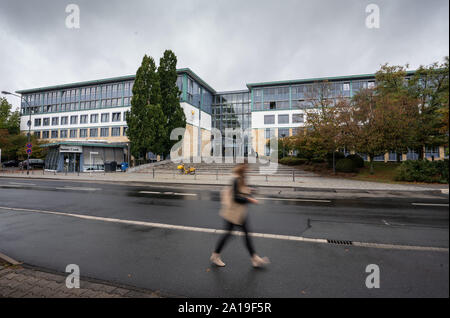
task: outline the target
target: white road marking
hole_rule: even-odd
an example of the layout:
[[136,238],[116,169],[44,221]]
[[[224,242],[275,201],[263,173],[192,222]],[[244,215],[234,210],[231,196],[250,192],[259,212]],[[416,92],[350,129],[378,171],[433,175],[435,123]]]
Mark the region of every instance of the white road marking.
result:
[[9,184],[20,185],[25,185],[34,186],[37,184],[27,183],[12,182],[9,182]]
[[382,221],[385,225],[390,226],[390,225],[386,220],[382,220]]
[[77,187],[57,187],[54,189],[67,190],[84,191],[93,191],[102,190],[99,188],[93,188]]
[[[64,216],[105,222],[129,224],[143,226],[176,230],[190,231],[207,233],[222,234],[226,231],[218,229],[184,226],[168,224],[148,222],[129,220],[112,218],[98,217],[86,215],[71,213],[30,209],[21,208],[1,207],[0,205],[0,210],[20,211]],[[414,246],[390,244],[383,244],[363,242],[353,242],[354,246],[371,248],[390,249],[421,251],[449,252],[449,248],[436,247]],[[307,242],[324,244],[328,243],[329,240],[317,238],[307,238],[299,236],[280,235],[263,233],[249,233],[250,236],[272,239]],[[232,235],[243,236],[244,232],[233,231]]]
[[197,196],[197,194],[193,193],[174,193],[174,195],[185,196]]
[[449,204],[441,204],[425,203],[412,203],[412,205],[419,206],[432,206],[445,207],[449,207]]
[[139,193],[146,194],[161,194],[161,192],[157,192],[147,191],[139,191]]
[[332,201],[330,200],[309,199],[299,199],[281,198],[266,198],[258,197],[255,199],[260,200],[267,200],[282,201],[286,201],[305,202],[314,202],[325,203],[329,203]]

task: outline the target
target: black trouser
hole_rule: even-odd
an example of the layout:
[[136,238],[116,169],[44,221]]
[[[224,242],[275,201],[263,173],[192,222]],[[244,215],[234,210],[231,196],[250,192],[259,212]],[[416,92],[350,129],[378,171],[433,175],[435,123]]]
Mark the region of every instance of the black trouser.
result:
[[[227,221],[225,221],[225,230],[228,232],[223,235],[219,241],[215,250],[215,253],[221,254],[220,253],[229,237],[231,236],[231,232],[233,228],[235,225],[234,224]],[[253,246],[252,242],[248,234],[247,226],[245,221],[241,226],[245,234],[245,238],[246,246],[251,256],[253,256],[255,252]]]

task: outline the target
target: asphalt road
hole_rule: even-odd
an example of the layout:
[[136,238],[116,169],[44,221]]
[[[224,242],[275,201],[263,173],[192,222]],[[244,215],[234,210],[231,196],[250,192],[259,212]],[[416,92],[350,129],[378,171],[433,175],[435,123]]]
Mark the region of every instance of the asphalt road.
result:
[[[220,234],[214,233],[214,229],[221,229],[223,225],[219,215],[219,189],[204,187],[188,188],[174,188],[159,186],[129,186],[101,183],[85,183],[47,180],[0,178],[0,251],[14,258],[29,264],[63,272],[68,264],[79,264],[82,276],[100,279],[159,291],[168,295],[194,297],[449,297],[449,268],[448,197],[433,200],[380,198],[349,200],[330,199],[321,200],[303,197],[285,200],[279,198],[263,197],[260,205],[251,206],[249,213],[250,232],[257,234],[253,239],[257,252],[270,258],[272,263],[266,269],[256,270],[252,268],[241,236],[235,236],[223,251],[223,259],[228,265],[224,268],[216,268],[209,263],[209,257]],[[368,264],[377,264],[380,269],[380,289],[368,289],[365,284],[368,275],[365,271]],[[386,244],[377,248],[373,245],[361,246],[367,243]],[[340,244],[326,243],[336,239]]]

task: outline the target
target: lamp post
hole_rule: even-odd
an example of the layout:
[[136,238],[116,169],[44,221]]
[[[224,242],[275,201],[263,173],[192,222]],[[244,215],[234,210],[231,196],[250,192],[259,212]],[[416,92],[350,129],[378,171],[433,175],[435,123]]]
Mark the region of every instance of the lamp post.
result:
[[[25,101],[28,106],[29,115],[28,128],[28,143],[30,143],[31,133],[31,106],[25,98],[22,97],[24,96],[19,95],[6,91],[2,91],[1,93],[5,95],[12,95],[20,98],[20,99]],[[30,159],[30,155],[27,151],[27,175],[29,175]]]

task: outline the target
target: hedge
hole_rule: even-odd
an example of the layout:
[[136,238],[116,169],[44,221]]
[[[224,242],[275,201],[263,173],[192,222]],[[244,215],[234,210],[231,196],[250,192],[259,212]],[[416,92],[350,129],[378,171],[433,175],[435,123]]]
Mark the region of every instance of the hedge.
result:
[[[332,153],[327,153],[326,158],[327,163],[329,168],[333,167],[333,153],[331,152]],[[345,154],[341,152],[335,152],[335,163],[342,159],[345,159]]]
[[281,159],[280,158],[279,163],[282,164],[291,166],[300,165],[307,163],[308,160],[304,158],[289,157],[285,157]]
[[351,154],[353,155],[349,155],[345,158],[350,159],[354,162],[356,168],[363,168],[364,166],[364,159],[360,156],[356,154]]
[[337,161],[336,166],[336,171],[341,172],[345,172],[347,173],[356,171],[356,167],[354,161],[350,159],[345,158]]
[[449,163],[448,159],[444,160],[437,161],[419,160],[409,160],[404,162],[396,169],[396,173],[395,180],[399,181],[418,182],[425,182],[430,183],[435,182],[444,183],[448,183],[449,177]]

